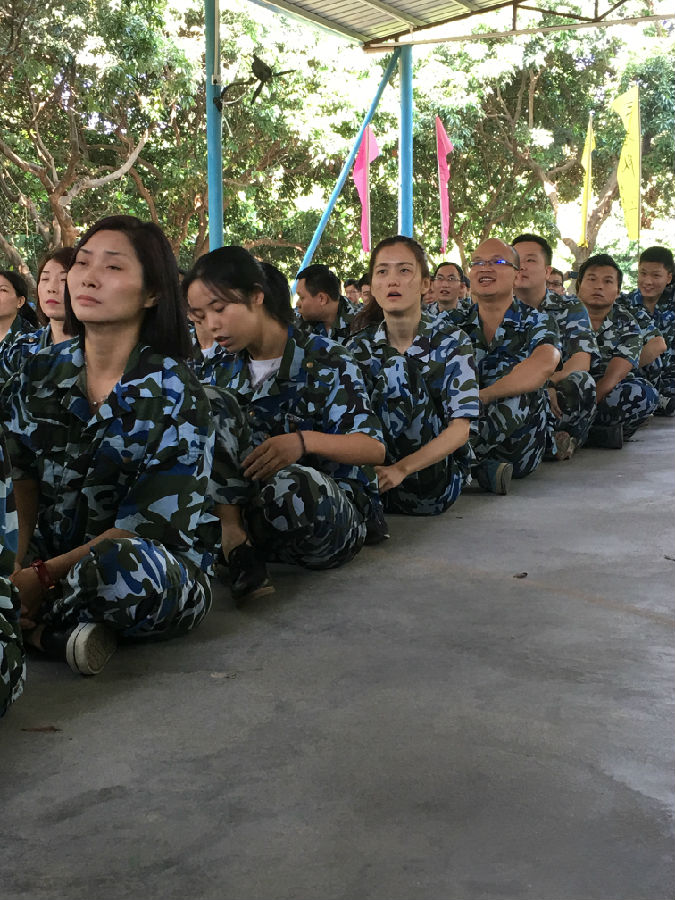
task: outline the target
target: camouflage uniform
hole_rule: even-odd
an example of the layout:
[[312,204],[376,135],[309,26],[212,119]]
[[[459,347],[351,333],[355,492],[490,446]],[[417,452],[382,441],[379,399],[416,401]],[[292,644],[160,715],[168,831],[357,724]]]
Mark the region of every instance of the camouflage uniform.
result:
[[335,321],[329,332],[323,322],[313,322],[305,321],[300,316],[299,329],[308,334],[316,334],[328,338],[341,344],[345,344],[350,336],[350,330],[351,324],[356,314],[353,306],[346,297],[341,296],[339,299],[337,313]]
[[[380,423],[372,413],[360,370],[349,353],[338,343],[317,335],[306,335],[291,325],[279,371],[254,388],[250,379],[247,352],[234,355],[220,352],[202,367],[201,375],[210,385],[232,392],[244,414],[247,427],[240,432],[239,449],[231,441],[231,404],[225,394],[224,408],[214,405],[217,439],[212,491],[215,502],[243,506],[243,514],[251,540],[268,558],[318,569],[336,566],[352,558],[363,544],[372,501],[377,499],[377,486],[373,467],[359,467],[308,454],[297,463],[285,467],[265,482],[247,480],[238,472],[233,476],[231,460],[245,457],[249,446],[256,447],[269,437],[299,430],[315,430],[330,434],[364,433],[383,443]],[[226,468],[221,467],[221,443],[226,442]]]
[[610,391],[606,397],[598,403],[594,425],[607,426],[623,425],[624,437],[629,437],[651,415],[658,404],[658,392],[651,383],[636,374],[639,356],[643,345],[642,332],[636,319],[615,302],[596,334],[599,352],[592,362],[591,373],[597,381],[602,378],[611,360],[616,357],[629,361],[633,367],[632,371]]
[[[479,463],[487,459],[512,463],[514,478],[524,477],[536,469],[541,462],[545,451],[548,433],[548,394],[544,387],[532,392],[511,397],[503,397],[482,407],[480,418],[472,422],[471,444]],[[508,374],[519,363],[527,359],[538,346],[549,344],[560,350],[560,340],[555,323],[548,314],[539,312],[514,298],[492,340],[489,344],[484,334],[477,304],[473,304],[468,310],[456,310],[444,313],[468,335],[473,345],[480,390]]]
[[184,365],[139,345],[132,351],[123,377],[97,411],[91,414],[86,394],[86,371],[79,337],[36,353],[4,388],[3,405],[8,424],[8,444],[15,479],[36,480],[40,493],[37,525],[30,554],[47,560],[81,545],[113,527],[131,532],[135,537],[102,540],[54,587],[40,612],[40,619],[63,631],[85,621],[106,622],[124,638],[167,638],[190,630],[205,616],[212,596],[207,573],[212,558],[206,548],[217,539],[216,521],[205,509],[214,438],[208,403],[202,389]]
[[639,374],[651,381],[658,390],[662,398],[667,399],[675,397],[675,285],[670,284],[666,288],[656,304],[653,316],[645,306],[640,291],[636,290],[628,295],[622,295],[620,300],[632,315],[636,317],[640,325],[644,328],[647,320],[651,321],[657,333],[665,339],[667,350],[652,363],[640,370]]
[[[402,354],[389,344],[385,323],[368,327],[353,338],[348,345],[362,369],[373,408],[382,423],[387,450],[386,464],[390,465],[420,449],[447,428],[453,419],[476,419],[479,413],[478,391],[472,345],[466,335],[446,319],[433,317],[424,311],[413,344]],[[399,486],[384,493],[382,499],[386,511],[417,515],[434,515],[444,511],[456,500],[470,475],[471,453],[468,443],[453,454],[405,478]]]
[[12,343],[0,342],[0,384],[4,384],[6,380],[20,369],[26,359],[48,346],[52,344],[51,326],[49,325],[33,331],[19,333]]
[[13,498],[9,459],[5,445],[4,435],[0,431],[0,717],[4,714],[11,703],[19,697],[22,692],[25,679],[25,658],[21,631],[19,623],[19,612],[20,606],[17,591],[10,579],[15,564],[18,536],[18,521]]
[[10,346],[18,338],[22,335],[32,333],[34,329],[30,322],[27,321],[21,314],[17,313],[12,323],[8,332],[3,339],[0,340],[0,346]]
[[[549,423],[550,433],[560,430],[566,431],[581,444],[585,441],[594,418],[596,410],[595,380],[589,371],[577,370],[554,384],[558,402],[563,415],[559,420],[549,410]],[[562,354],[558,370],[575,354],[581,352],[589,353],[592,358],[598,354],[597,343],[586,308],[576,296],[561,296],[548,289],[545,297],[538,308],[540,312],[547,313],[555,320],[561,339]]]

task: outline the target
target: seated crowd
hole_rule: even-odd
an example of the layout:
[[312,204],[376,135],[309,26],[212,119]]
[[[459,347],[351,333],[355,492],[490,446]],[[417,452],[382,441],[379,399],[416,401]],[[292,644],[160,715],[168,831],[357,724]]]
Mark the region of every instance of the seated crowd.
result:
[[201,256],[182,282],[169,243],[159,227],[130,216],[111,216],[90,227],[74,249],[60,249],[43,260],[37,278],[37,318],[33,317],[24,280],[14,272],[0,272],[0,464],[0,567],[0,715],[23,690],[26,645],[84,674],[99,673],[119,643],[168,639],[191,631],[209,612],[213,572],[226,580],[236,605],[274,590],[267,566],[272,560],[319,570],[347,563],[366,545],[389,537],[385,514],[437,515],[449,508],[472,479],[484,490],[502,495],[546,460],[567,460],[583,446],[618,448],[653,414],[675,415],[675,311],[672,252],[658,246],[640,255],[637,291],[622,295],[622,271],[611,256],[599,253],[580,265],[575,294],[563,293],[563,275],[552,267],[552,249],[540,235],[522,234],[509,243],[491,237],[472,253],[467,278],[459,263],[442,262],[432,277],[425,251],[415,240],[399,235],[382,240],[373,251],[367,276],[343,283],[326,265],[311,265],[297,273],[297,308],[293,311],[288,281],[278,269],[234,245]]

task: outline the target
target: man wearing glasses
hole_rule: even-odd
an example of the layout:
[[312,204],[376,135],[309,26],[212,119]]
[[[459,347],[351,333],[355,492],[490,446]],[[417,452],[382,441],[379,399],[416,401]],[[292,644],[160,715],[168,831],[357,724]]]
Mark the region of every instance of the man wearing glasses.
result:
[[513,294],[514,284],[520,265],[518,252],[503,241],[492,238],[481,243],[472,255],[469,272],[472,304],[467,311],[458,309],[446,314],[467,333],[473,344],[480,390],[481,418],[472,422],[470,442],[478,461],[474,473],[483,488],[498,494],[507,494],[512,477],[522,478],[534,471],[542,460],[546,448],[548,401],[544,386],[557,367],[560,357],[559,338],[555,324],[550,317],[516,300]]
[[550,273],[546,279],[546,288],[556,294],[561,295],[565,294],[564,287],[564,279],[563,272],[556,268],[550,267]]
[[547,313],[555,320],[561,338],[562,360],[547,384],[550,407],[549,419],[552,437],[547,457],[561,460],[571,458],[575,449],[585,441],[596,410],[596,398],[595,381],[590,373],[592,357],[598,354],[598,347],[587,310],[578,298],[561,296],[546,288],[551,274],[552,249],[546,240],[538,235],[522,234],[512,242],[520,257],[520,270],[517,274],[514,287],[515,297],[538,311]]

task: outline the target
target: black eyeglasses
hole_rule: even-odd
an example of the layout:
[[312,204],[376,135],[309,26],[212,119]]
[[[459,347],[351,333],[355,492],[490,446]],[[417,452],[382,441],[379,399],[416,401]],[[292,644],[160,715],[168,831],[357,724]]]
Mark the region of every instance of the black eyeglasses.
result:
[[470,268],[480,268],[488,266],[508,266],[513,268],[514,270],[519,271],[519,267],[512,262],[503,258],[494,258],[489,260],[475,259],[470,261]]

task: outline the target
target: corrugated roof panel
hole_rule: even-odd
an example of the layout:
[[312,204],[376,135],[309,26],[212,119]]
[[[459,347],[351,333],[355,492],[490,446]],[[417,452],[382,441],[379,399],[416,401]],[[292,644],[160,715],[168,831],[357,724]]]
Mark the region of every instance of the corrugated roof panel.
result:
[[454,17],[461,17],[472,11],[485,11],[500,5],[491,0],[412,0],[316,0],[252,0],[260,5],[287,12],[365,42],[376,39],[381,40],[403,31],[438,24]]

